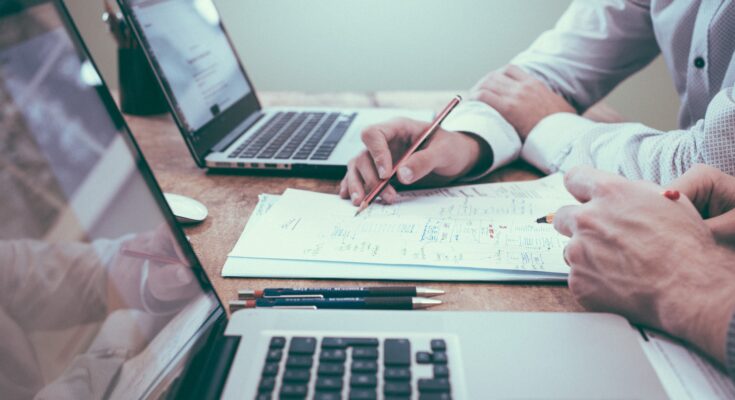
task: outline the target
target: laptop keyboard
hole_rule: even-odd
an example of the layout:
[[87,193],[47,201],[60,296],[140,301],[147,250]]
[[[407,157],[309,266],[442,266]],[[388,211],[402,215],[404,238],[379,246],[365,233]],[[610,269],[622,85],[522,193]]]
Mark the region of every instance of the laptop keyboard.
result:
[[[421,400],[451,399],[451,390],[446,341],[442,339],[432,339],[425,348],[432,350],[412,353],[411,340],[399,338],[380,340],[376,338],[358,338],[324,337],[319,344],[316,337],[294,337],[289,340],[281,336],[271,337],[258,389],[257,400],[263,400],[280,398],[328,400],[337,399],[406,399],[417,398]],[[414,372],[416,364],[424,364],[432,370],[431,377],[416,377]]]
[[356,113],[350,114],[315,112],[278,112],[227,156],[229,158],[268,159],[327,160],[356,117]]

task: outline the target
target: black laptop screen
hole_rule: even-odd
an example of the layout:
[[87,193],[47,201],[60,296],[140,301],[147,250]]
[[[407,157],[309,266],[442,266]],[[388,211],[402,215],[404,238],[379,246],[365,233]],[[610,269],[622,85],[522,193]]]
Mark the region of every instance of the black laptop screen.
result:
[[[241,122],[254,110],[255,102],[250,84],[222,25],[219,14],[212,0],[123,0],[121,4],[133,22],[148,57],[163,87],[180,128],[199,153],[202,142],[212,146],[233,128],[233,124]],[[227,112],[236,110],[237,114],[233,123],[218,120],[233,118]]]
[[54,2],[37,2],[25,9],[15,1],[0,2],[0,222],[0,398],[138,398],[153,394],[167,371],[189,345],[203,325],[219,308],[217,301],[182,233],[178,230],[144,161],[127,135],[126,127],[61,10]]

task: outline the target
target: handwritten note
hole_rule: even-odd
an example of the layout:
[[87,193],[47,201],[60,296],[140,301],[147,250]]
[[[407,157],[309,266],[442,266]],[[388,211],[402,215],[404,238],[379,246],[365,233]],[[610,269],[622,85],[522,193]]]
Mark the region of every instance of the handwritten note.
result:
[[562,189],[560,176],[553,176],[539,181],[476,185],[404,193],[400,202],[394,205],[375,204],[355,218],[355,207],[338,196],[290,189],[277,199],[270,199],[257,209],[258,224],[248,227],[230,255],[236,257],[294,260],[329,261],[374,264],[401,265],[418,265],[563,273],[569,272],[562,258],[562,251],[567,239],[555,232],[551,226],[535,224],[535,218],[575,201]]

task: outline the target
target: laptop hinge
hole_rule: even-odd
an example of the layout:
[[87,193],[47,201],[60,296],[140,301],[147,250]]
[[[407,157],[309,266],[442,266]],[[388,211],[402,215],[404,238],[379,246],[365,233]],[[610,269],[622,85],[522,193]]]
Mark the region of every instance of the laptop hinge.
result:
[[227,135],[215,145],[212,148],[212,152],[221,152],[228,148],[231,144],[235,142],[245,132],[261,119],[265,115],[261,111],[257,111],[251,115],[244,121],[236,127]]
[[169,393],[168,399],[190,398],[195,399],[219,399],[223,389],[240,342],[240,337],[224,336],[224,323],[215,329],[216,334],[208,340],[201,350],[205,350],[198,353],[182,374],[176,388]]

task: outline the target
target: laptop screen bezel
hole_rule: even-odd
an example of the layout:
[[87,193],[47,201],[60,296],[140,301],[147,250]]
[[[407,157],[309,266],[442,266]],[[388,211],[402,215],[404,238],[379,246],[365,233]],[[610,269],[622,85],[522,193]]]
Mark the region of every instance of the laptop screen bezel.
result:
[[[185,234],[179,226],[147,161],[144,157],[140,148],[109,90],[107,85],[102,79],[95,89],[103,105],[126,145],[137,169],[162,213],[165,220],[179,247],[200,283],[204,293],[213,295],[216,305],[196,332],[178,352],[168,365],[162,371],[155,371],[159,376],[148,390],[152,390],[163,382],[169,382],[173,381],[172,377],[181,372],[184,366],[190,364],[195,355],[190,352],[195,343],[204,342],[211,335],[222,334],[212,327],[226,322],[227,316],[222,302],[209,279]],[[0,3],[0,19],[23,12],[33,7],[46,4],[50,4],[54,6],[63,25],[76,51],[93,65],[97,72],[99,69],[87,47],[63,0],[12,0],[8,2]],[[208,351],[200,347],[199,351]]]
[[[252,115],[263,109],[257,96],[256,91],[246,71],[226,29],[220,17],[219,27],[223,32],[229,47],[235,56],[237,61],[238,67],[251,90],[247,95],[225,110],[215,116],[199,129],[190,132],[177,111],[176,97],[166,78],[157,57],[152,57],[155,53],[145,35],[129,4],[129,0],[117,0],[118,4],[133,32],[139,45],[140,45],[166,99],[171,114],[198,166],[205,167],[205,157],[212,152],[212,148],[227,136],[244,121]],[[195,136],[198,140],[192,140]]]

